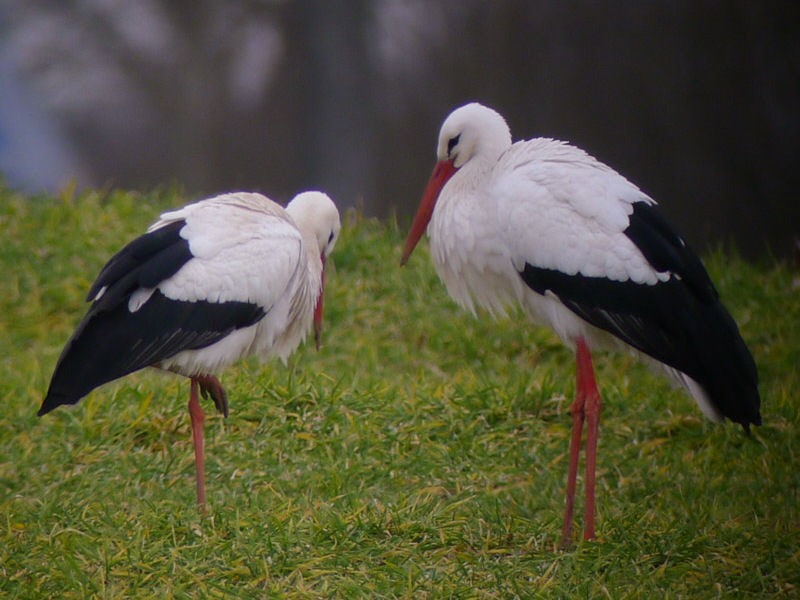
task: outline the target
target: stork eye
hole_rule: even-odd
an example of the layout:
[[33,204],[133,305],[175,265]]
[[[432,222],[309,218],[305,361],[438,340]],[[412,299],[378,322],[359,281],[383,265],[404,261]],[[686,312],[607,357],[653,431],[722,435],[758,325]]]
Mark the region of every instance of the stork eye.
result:
[[452,152],[453,148],[459,143],[460,135],[460,134],[448,140],[448,157]]
[[329,245],[333,241],[335,236],[333,231],[332,230],[329,236],[327,244],[328,243]]

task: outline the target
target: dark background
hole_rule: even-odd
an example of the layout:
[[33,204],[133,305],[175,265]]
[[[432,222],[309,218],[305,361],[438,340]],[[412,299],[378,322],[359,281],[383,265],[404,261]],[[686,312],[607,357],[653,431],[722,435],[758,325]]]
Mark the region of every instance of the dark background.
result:
[[[657,200],[678,229],[699,249],[733,241],[746,256],[789,255],[800,230],[800,169],[797,165],[800,120],[800,2],[624,1],[379,1],[321,2],[314,1],[90,0],[81,1],[5,0],[0,6],[0,166],[9,184],[30,189],[53,187],[71,174],[83,185],[147,189],[165,182],[179,182],[193,198],[234,189],[258,190],[283,203],[299,190],[317,187],[328,191],[341,207],[359,206],[369,215],[410,219],[433,164],[439,125],[452,108],[473,99],[494,107],[507,118],[515,139],[546,136],[572,141],[625,175]],[[13,135],[28,119],[44,125]]]

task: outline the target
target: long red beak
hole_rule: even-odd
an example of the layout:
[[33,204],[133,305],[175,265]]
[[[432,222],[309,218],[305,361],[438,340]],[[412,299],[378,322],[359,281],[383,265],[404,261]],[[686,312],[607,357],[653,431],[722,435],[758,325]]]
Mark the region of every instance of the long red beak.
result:
[[323,252],[321,256],[322,266],[320,292],[315,306],[313,318],[314,336],[316,349],[319,350],[321,345],[322,319],[323,315],[323,302],[325,278],[325,273],[326,257]]
[[404,247],[400,265],[404,266],[425,231],[430,220],[437,200],[442,188],[457,169],[453,164],[453,160],[437,162],[430,179],[427,185]]

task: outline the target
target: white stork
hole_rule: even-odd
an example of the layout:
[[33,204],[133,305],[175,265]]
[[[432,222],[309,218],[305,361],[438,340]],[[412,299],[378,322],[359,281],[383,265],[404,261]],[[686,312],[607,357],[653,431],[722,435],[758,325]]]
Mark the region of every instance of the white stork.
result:
[[694,397],[703,413],[715,422],[727,418],[744,426],[761,424],[757,369],[752,357],[699,259],[660,215],[653,200],[611,168],[566,142],[542,138],[513,142],[504,118],[492,109],[473,102],[454,110],[444,121],[438,139],[437,162],[405,244],[401,264],[405,264],[427,226],[433,263],[452,298],[472,312],[477,304],[502,315],[512,303],[518,303],[529,317],[552,328],[568,346],[576,348],[577,372],[576,398],[572,406],[573,424],[562,547],[571,544],[576,474],[584,419],[587,427],[585,540],[594,538],[594,495],[596,454],[600,403],[589,348],[625,347],[659,365]]
[[150,365],[186,376],[191,380],[189,407],[194,443],[198,506],[205,508],[203,432],[204,414],[199,402],[198,390],[207,398],[211,397],[219,411],[228,417],[227,393],[213,373],[245,356],[278,357],[285,361],[309,331],[313,322],[318,346],[321,327],[325,260],[333,248],[340,230],[340,217],[334,204],[326,194],[312,191],[299,194],[284,208],[258,193],[231,193],[203,200],[163,214],[143,235],[128,244],[107,262],[88,293],[91,307],[62,351],[40,410],[40,417],[63,404],[74,404],[98,386]]

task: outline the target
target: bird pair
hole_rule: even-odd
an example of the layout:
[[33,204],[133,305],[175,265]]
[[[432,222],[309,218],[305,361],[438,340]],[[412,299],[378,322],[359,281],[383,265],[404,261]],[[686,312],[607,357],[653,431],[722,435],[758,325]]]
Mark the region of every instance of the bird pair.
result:
[[[594,538],[594,492],[600,401],[589,348],[626,348],[657,365],[687,390],[710,420],[727,418],[744,426],[761,423],[757,371],[752,357],[699,259],[661,216],[653,200],[611,168],[568,143],[542,138],[512,143],[508,125],[496,111],[473,102],[455,110],[445,119],[439,134],[436,165],[411,228],[400,263],[404,265],[427,228],[435,268],[453,298],[470,311],[478,305],[498,314],[517,303],[532,320],[550,326],[576,352],[577,378],[562,546],[572,542],[574,497],[583,426],[587,426],[585,539]],[[285,210],[257,194],[228,194],[193,204],[162,216],[145,234],[124,248],[105,266],[89,293],[92,306],[61,355],[40,415],[62,404],[74,403],[96,386],[146,366],[158,366],[191,378],[190,411],[194,435],[199,505],[204,506],[201,390],[227,416],[227,398],[213,372],[250,354],[288,356],[314,323],[318,335],[321,320],[324,262],[336,242],[340,227],[338,212],[328,196],[313,191],[296,197]]]

